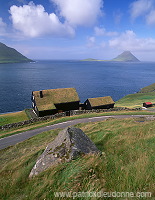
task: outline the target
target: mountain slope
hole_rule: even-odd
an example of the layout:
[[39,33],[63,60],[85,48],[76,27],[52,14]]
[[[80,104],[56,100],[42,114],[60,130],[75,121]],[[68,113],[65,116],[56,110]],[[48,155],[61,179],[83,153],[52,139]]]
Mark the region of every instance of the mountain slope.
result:
[[124,51],[124,52],[116,57],[117,58],[112,59],[112,61],[127,62],[139,62],[139,60],[129,51]]
[[33,61],[24,56],[16,50],[7,46],[4,44],[0,42],[0,63],[16,63],[27,62],[31,62]]
[[152,84],[141,89],[138,93],[144,93],[155,92],[155,83]]

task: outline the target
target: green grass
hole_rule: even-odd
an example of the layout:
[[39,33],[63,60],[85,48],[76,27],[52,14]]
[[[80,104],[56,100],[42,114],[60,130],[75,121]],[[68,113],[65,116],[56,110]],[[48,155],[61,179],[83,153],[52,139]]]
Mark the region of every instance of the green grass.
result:
[[141,89],[139,92],[142,93],[155,92],[155,83],[152,84]]
[[142,107],[144,102],[150,102],[155,103],[155,92],[151,92],[147,93],[142,93],[130,94],[124,97],[116,102],[115,106],[122,107],[134,108],[138,107]]
[[[10,200],[14,199],[27,200],[41,200],[46,199],[51,200],[59,198],[54,198],[54,192],[58,191],[65,192],[100,191],[135,192],[139,191],[144,192],[151,192],[155,199],[154,177],[155,179],[155,150],[154,146],[155,140],[155,121],[144,121],[143,123],[137,122],[140,119],[117,119],[110,119],[102,122],[80,124],[75,126],[83,130],[103,153],[102,156],[98,156],[88,155],[68,163],[64,163],[50,168],[43,172],[39,175],[31,179],[28,178],[30,172],[39,155],[41,154],[49,142],[53,140],[60,130],[54,130],[42,133],[36,136],[14,146],[0,151],[0,163],[1,167],[0,174],[1,182],[0,195],[0,199],[5,199]],[[87,198],[75,198],[81,200]],[[142,198],[145,199],[154,199],[152,198]],[[62,199],[70,199],[68,198],[60,198]]]
[[29,119],[26,114],[25,111],[22,111],[14,113],[2,114],[0,116],[0,126],[2,126],[6,124],[14,123],[27,120]]
[[143,103],[146,102],[150,102],[155,103],[155,83],[152,84],[141,89],[138,93],[134,94],[130,94],[124,97],[116,102],[115,106],[122,107],[127,107],[131,108],[142,107]]

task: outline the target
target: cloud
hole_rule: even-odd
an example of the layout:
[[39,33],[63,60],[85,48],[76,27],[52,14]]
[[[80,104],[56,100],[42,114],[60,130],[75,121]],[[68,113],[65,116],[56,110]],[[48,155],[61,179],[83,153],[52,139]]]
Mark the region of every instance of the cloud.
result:
[[0,18],[0,34],[1,36],[7,33],[6,32],[7,25],[4,23],[2,18]]
[[[20,6],[15,5],[11,6],[9,11],[11,15],[10,18],[12,22],[13,27],[20,35],[21,36],[32,37],[32,38],[44,36],[46,35],[58,37],[72,37],[75,35],[75,31],[77,26],[90,26],[94,25],[97,20],[98,16],[102,15],[103,0],[49,0],[56,5],[57,14],[53,13],[47,13],[42,5],[35,5],[33,2]],[[24,4],[25,0],[16,0]]]
[[106,31],[105,28],[103,28],[95,27],[94,30],[96,36],[104,36]]
[[139,17],[142,16],[145,18],[147,24],[150,25],[155,25],[155,1],[153,0],[136,0],[138,1],[134,1],[130,6],[130,12],[132,20],[134,20]]
[[51,2],[53,2],[57,5],[59,12],[60,15],[65,18],[66,21],[70,24],[74,26],[89,26],[94,25],[98,17],[102,13],[101,9],[103,6],[103,0],[51,0]]
[[151,8],[152,10],[153,4],[153,0],[136,0],[138,1],[134,1],[130,6],[130,11],[131,17],[133,20],[140,16],[142,16],[146,14],[150,11]]
[[60,36],[73,36],[75,33],[73,28],[66,22],[62,23],[60,22],[58,17],[53,13],[49,14],[47,13],[42,5],[36,5],[32,2],[31,1],[28,5],[24,5],[19,7],[14,5],[10,7],[10,11],[12,23],[14,28],[19,31],[26,36],[31,37],[37,37],[45,35]]
[[117,11],[114,11],[113,15],[115,24],[120,24],[121,20],[123,16],[123,13],[119,10],[115,10]]
[[138,38],[136,34],[131,30],[127,30],[118,37],[117,37],[113,39],[109,40],[109,46],[113,48],[116,48],[120,50],[140,51],[155,51],[155,39],[153,38]]
[[87,47],[94,47],[95,46],[96,38],[92,36],[93,37],[88,37],[87,40]]
[[154,25],[155,23],[155,10],[151,10],[151,11],[146,17],[146,21],[148,25]]
[[104,28],[95,27],[94,30],[96,36],[111,36],[109,37],[118,35],[118,33],[114,31],[115,32],[111,31],[106,31],[106,29]]

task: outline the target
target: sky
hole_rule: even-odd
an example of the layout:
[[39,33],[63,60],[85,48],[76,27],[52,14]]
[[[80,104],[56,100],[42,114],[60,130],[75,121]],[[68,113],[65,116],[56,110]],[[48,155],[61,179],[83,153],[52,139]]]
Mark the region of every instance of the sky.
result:
[[34,60],[47,59],[82,59],[91,58],[107,60],[115,57],[124,51],[131,51],[136,57],[142,61],[155,61],[155,0],[72,0],[35,0],[31,1],[27,0],[0,0],[0,42],[16,49],[24,55]]

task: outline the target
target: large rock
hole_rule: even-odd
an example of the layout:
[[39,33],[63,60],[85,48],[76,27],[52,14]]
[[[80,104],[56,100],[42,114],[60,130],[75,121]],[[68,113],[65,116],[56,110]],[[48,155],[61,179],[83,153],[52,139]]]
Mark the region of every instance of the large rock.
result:
[[30,177],[37,175],[41,172],[53,165],[64,162],[68,162],[73,159],[76,159],[78,156],[90,153],[98,153],[100,152],[95,145],[81,129],[73,127],[68,127],[61,131],[55,139],[54,141],[49,144],[48,145],[43,153],[38,159],[29,176]]

